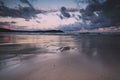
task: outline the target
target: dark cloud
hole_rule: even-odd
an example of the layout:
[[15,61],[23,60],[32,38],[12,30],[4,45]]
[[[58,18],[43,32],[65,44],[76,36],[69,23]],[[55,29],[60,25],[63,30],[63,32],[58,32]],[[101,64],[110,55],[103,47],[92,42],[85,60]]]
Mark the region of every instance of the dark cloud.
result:
[[82,18],[85,24],[86,24],[87,21],[91,21],[91,23],[93,26],[94,27],[102,27],[117,25],[115,26],[120,25],[120,0],[105,0],[105,1],[101,3],[101,1],[99,0],[90,0],[91,2],[90,1],[85,9],[81,9],[80,12],[82,14],[81,18]]
[[[71,17],[69,13],[66,8],[67,7],[61,7],[61,9],[60,10],[63,16],[69,18]],[[63,18],[61,17],[60,15],[61,19]]]
[[10,22],[0,22],[0,29],[5,29],[18,30],[28,30],[27,27],[28,26],[14,26],[11,24],[16,24],[16,22],[12,21]]
[[0,5],[4,5],[4,2],[2,1],[0,1]]
[[14,21],[10,21],[12,22],[0,22],[0,27],[4,26],[5,25],[10,26],[8,25],[15,24],[17,23]]
[[107,0],[103,5],[103,12],[105,15],[105,16],[109,17],[112,21],[112,22],[114,25],[119,23],[120,21],[120,0]]
[[28,4],[31,8],[31,9],[35,11],[35,10],[32,4],[27,0],[19,0],[23,3],[24,3]]
[[[12,17],[19,18],[17,17],[22,18],[29,19],[33,17],[36,17],[36,13],[37,14],[42,12],[40,10],[36,10],[32,7],[33,6],[29,3],[30,2],[25,0],[27,3],[28,5],[28,2],[30,6],[31,5],[30,7],[23,7],[20,5],[18,5],[18,9],[16,9],[10,8],[4,5],[4,2],[0,1],[0,16],[5,17],[9,17],[7,16]],[[23,3],[24,0],[23,0],[22,0]]]
[[0,22],[0,25],[9,24],[9,22]]
[[11,23],[9,22],[0,22],[0,26],[3,25],[9,25]]

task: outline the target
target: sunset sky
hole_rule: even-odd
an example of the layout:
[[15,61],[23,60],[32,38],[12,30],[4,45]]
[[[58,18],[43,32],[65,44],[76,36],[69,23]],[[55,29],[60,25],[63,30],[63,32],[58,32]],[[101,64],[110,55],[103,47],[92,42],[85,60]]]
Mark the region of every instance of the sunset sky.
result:
[[[119,24],[120,19],[119,16],[120,18],[119,12],[120,14],[119,5],[119,0],[111,1],[113,0],[96,0],[99,2],[95,2],[92,0],[94,2],[89,2],[90,0],[0,0],[0,27],[5,28],[19,30],[45,30],[54,29],[71,30],[90,29],[102,27]],[[76,9],[76,11],[71,12],[68,10],[66,9]],[[119,6],[117,7],[111,7],[111,5],[114,6]],[[77,10],[80,9],[82,10]],[[82,2],[79,2],[80,1]],[[113,15],[115,16],[112,16]]]
[[[78,21],[74,18],[66,18],[62,20],[59,16],[62,14],[59,12],[51,12],[53,13],[48,13],[42,14],[42,13],[34,15],[37,17],[33,17],[29,19],[28,20],[24,18],[18,17],[15,18],[10,16],[11,17],[5,16],[7,17],[2,17],[1,15],[0,20],[0,22],[2,23],[6,23],[8,24],[3,27],[7,28],[7,26],[12,29],[14,28],[15,29],[32,30],[36,29],[35,30],[41,29],[45,30],[43,29],[57,29],[61,26],[65,26],[74,24],[74,23]],[[35,1],[31,0],[28,0],[32,6],[36,9],[51,10],[55,10],[53,9],[61,10],[59,9],[63,6],[67,8],[77,8],[77,5],[74,0],[33,0]],[[29,5],[21,2],[20,0],[0,0],[1,1],[5,3],[3,4],[9,8],[17,9],[15,8],[19,6],[17,5],[21,5],[23,7],[29,7]],[[16,23],[11,23],[11,22],[15,22]],[[10,12],[9,10],[8,12]],[[32,13],[31,11],[30,13]]]
[[[65,25],[74,24],[74,22],[77,20],[70,18],[72,19],[69,19],[61,20],[56,14],[60,15],[60,12],[56,12],[58,13],[49,13],[45,15],[46,14],[37,14],[37,17],[34,17],[28,20],[25,20],[27,19],[16,17],[18,18],[8,17],[9,16],[3,17],[1,15],[0,20],[0,22],[3,23],[7,22],[7,25],[4,25],[4,27],[8,27],[7,26],[12,28],[19,29],[31,29],[29,30],[34,29],[52,29],[56,28],[61,25]],[[28,0],[35,9],[41,9],[48,10],[53,9],[51,10],[58,9],[58,10],[63,6],[64,6],[68,8],[76,8],[77,6],[75,2],[73,1],[75,0]],[[19,0],[0,0],[1,1],[5,3],[3,4],[9,8],[13,8],[14,9],[20,5],[23,7],[30,7],[27,4],[23,3]],[[16,22],[12,24],[11,22]]]

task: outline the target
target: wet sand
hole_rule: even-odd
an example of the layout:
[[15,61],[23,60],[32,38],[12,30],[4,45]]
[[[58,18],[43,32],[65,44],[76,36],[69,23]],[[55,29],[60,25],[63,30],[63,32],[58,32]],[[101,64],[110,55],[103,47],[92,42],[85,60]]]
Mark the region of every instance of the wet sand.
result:
[[120,80],[120,52],[120,38],[119,36],[103,35],[65,35],[67,36],[59,35],[23,35],[13,34],[9,35],[3,34],[1,38],[0,51],[0,80]]

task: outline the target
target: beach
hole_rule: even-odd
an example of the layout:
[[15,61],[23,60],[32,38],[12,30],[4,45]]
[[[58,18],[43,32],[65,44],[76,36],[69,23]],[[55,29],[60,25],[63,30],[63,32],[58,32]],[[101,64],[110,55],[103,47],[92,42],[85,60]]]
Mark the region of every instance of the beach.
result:
[[120,80],[120,75],[119,77],[120,71],[120,36],[118,35],[107,35],[101,34],[103,35],[95,34],[90,35],[88,34],[67,35],[55,34],[26,34],[9,34],[3,33],[1,34],[0,35],[0,80]]

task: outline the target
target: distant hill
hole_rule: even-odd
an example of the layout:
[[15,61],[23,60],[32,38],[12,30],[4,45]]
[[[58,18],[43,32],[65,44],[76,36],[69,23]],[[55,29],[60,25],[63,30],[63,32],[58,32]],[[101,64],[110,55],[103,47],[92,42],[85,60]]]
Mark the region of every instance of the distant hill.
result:
[[48,30],[40,31],[42,30],[38,31],[31,31],[33,32],[37,32],[50,33],[65,33],[61,30]]
[[45,33],[65,33],[61,30],[43,30],[31,31],[18,30],[12,30],[8,29],[0,28],[0,32],[35,32],[40,33],[38,32]]
[[0,32],[10,32],[15,30],[13,30],[3,28],[0,28]]

